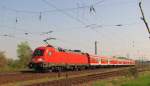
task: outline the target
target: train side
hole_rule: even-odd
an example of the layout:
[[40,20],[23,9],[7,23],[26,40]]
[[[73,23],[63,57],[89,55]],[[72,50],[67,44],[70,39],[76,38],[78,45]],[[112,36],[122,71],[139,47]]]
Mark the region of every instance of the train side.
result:
[[99,56],[91,55],[87,53],[77,52],[71,51],[67,51],[63,49],[59,48],[54,48],[53,46],[49,45],[47,46],[39,47],[34,50],[32,59],[31,60],[28,66],[29,66],[29,68],[38,70],[49,69],[58,69],[58,68],[62,69],[68,67],[66,68],[74,69],[87,68],[91,67],[104,66],[120,66],[127,65],[125,66],[135,65],[135,61],[134,60],[124,59],[119,59],[106,56]]
[[95,65],[106,66],[110,66],[108,65],[113,66],[120,66],[131,65],[135,65],[135,61],[130,59],[121,59],[115,58],[108,56],[95,56],[91,55],[90,57],[92,60],[92,58],[96,60],[96,62],[92,62],[91,60],[90,65]]

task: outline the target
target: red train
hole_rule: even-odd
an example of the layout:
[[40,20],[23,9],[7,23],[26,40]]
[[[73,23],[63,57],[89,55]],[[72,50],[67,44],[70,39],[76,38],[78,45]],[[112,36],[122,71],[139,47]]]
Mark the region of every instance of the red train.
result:
[[101,56],[91,55],[87,53],[84,53],[79,50],[67,50],[60,48],[56,48],[51,45],[47,45],[49,46],[44,46],[36,48],[33,53],[33,57],[32,57],[31,61],[28,66],[29,66],[29,68],[37,70],[44,70],[48,69],[51,70],[66,69],[71,69],[76,70],[74,69],[89,68],[95,67],[108,66],[131,66],[135,65],[135,61],[130,59],[120,59],[114,58],[107,56]]

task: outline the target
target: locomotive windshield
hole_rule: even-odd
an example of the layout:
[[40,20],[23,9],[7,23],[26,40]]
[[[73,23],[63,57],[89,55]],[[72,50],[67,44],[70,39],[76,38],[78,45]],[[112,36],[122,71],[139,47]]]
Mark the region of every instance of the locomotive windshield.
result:
[[44,50],[38,49],[34,51],[33,56],[43,56],[44,52]]

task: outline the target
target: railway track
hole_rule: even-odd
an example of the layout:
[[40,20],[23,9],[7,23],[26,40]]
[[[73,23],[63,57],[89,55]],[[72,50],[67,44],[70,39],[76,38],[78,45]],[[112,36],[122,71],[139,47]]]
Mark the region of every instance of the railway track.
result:
[[64,77],[66,76],[66,72],[69,77],[72,76],[76,75],[89,74],[93,73],[93,74],[106,72],[109,71],[121,69],[125,69],[123,68],[101,68],[99,69],[84,70],[80,71],[75,71],[59,72],[54,72],[40,73],[36,72],[38,73],[36,73],[32,71],[25,71],[10,73],[0,73],[0,85],[6,84],[10,83],[19,82],[25,81],[32,80],[40,79],[45,77],[52,78],[60,77]]
[[73,86],[79,84],[85,83],[90,81],[94,81],[99,79],[103,79],[111,77],[124,75],[126,73],[125,70],[126,69],[121,69],[123,70],[115,70],[107,72],[103,72],[89,75],[76,77],[72,78],[68,78],[57,80],[46,82],[37,84],[27,85],[28,86]]
[[[100,79],[104,79],[117,76],[127,75],[129,71],[133,71],[132,73],[134,73],[133,69],[134,70],[134,68],[131,69],[127,68],[126,69],[122,69],[109,71],[105,72],[101,72],[93,74],[85,75],[86,76],[72,77],[74,78],[70,77],[72,78],[66,77],[65,79],[55,80],[47,82],[35,84],[29,85],[26,86],[72,86],[85,83],[91,81],[99,80]],[[139,72],[146,71],[144,68],[144,70],[142,69],[137,69],[139,70],[135,70],[135,71]]]

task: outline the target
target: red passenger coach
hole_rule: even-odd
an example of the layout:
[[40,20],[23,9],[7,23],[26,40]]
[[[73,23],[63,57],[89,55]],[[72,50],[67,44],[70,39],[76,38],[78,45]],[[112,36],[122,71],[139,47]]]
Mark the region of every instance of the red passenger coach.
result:
[[101,64],[100,61],[100,57],[98,56],[91,55],[87,56],[89,57],[89,65],[94,66]]
[[47,45],[49,46],[44,46],[36,48],[33,53],[33,57],[32,57],[31,61],[28,66],[29,66],[29,68],[37,70],[49,69],[53,70],[54,69],[67,69],[65,68],[73,69],[88,68],[98,66],[102,66],[119,65],[135,65],[135,64],[134,60],[120,59],[110,57],[106,56],[101,56],[91,55],[87,53],[84,53],[79,50],[68,50],[60,48],[56,48],[51,45]]

